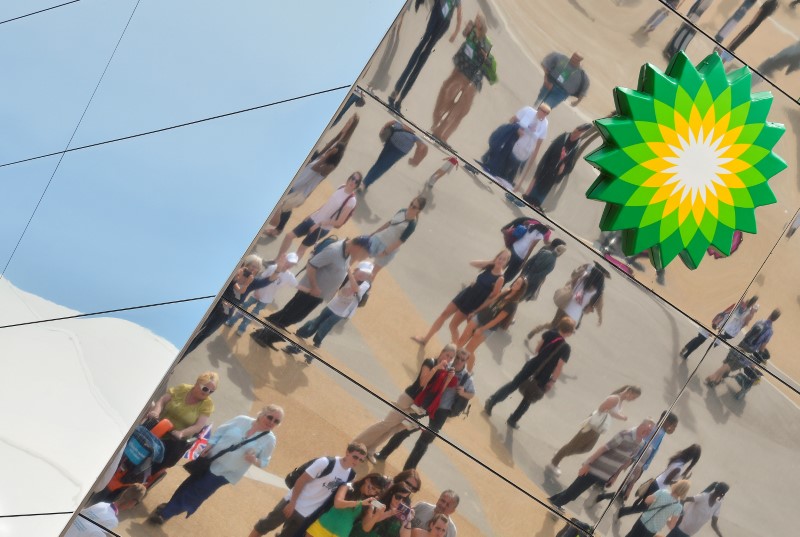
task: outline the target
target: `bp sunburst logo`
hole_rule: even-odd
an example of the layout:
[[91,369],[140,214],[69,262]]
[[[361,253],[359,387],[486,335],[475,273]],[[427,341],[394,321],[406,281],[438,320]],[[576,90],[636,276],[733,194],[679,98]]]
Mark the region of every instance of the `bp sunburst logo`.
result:
[[766,121],[773,97],[769,92],[751,94],[751,75],[746,67],[727,75],[717,53],[707,56],[696,68],[682,51],[671,59],[665,74],[648,63],[641,68],[638,90],[616,87],[614,93],[617,115],[595,121],[605,145],[585,158],[601,172],[587,192],[587,197],[607,203],[599,226],[606,231],[622,230],[622,248],[628,256],[648,250],[655,268],[663,268],[678,255],[690,269],[698,266],[710,245],[729,256],[735,229],[756,234],[755,208],[777,201],[767,181],[786,167],[786,163],[771,150],[786,130],[783,125]]

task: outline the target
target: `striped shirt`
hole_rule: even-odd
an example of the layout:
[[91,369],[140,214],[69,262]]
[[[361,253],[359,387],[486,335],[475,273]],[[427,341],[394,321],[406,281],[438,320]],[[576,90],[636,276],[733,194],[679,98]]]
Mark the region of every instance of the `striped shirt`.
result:
[[613,436],[605,445],[606,451],[593,462],[589,465],[589,472],[593,475],[602,479],[607,480],[621,468],[636,452],[640,447],[642,441],[637,438],[636,428],[622,431]]

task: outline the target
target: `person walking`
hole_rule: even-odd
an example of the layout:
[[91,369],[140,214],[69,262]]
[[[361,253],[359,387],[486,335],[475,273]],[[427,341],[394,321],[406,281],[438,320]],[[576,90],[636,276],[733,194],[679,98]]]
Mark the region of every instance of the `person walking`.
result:
[[421,345],[426,345],[432,336],[437,333],[447,319],[452,318],[449,324],[452,343],[459,340],[459,326],[473,313],[495,299],[499,294],[504,284],[503,273],[509,261],[511,254],[509,250],[503,249],[491,261],[481,260],[469,262],[471,266],[481,270],[474,282],[458,293],[437,318],[427,333],[423,336],[412,336],[412,340]]
[[729,490],[729,484],[722,482],[714,482],[701,493],[692,497],[687,497],[684,501],[682,515],[677,525],[665,537],[691,537],[697,534],[707,522],[711,521],[711,527],[718,537],[724,537],[718,525],[722,501]]
[[554,270],[557,260],[566,250],[566,243],[560,239],[554,239],[550,243],[543,246],[523,264],[520,274],[526,278],[527,282],[527,288],[522,300],[528,301],[536,299],[540,289],[548,275]]
[[544,139],[547,135],[549,122],[547,118],[551,110],[547,104],[542,103],[535,109],[527,105],[522,108],[504,124],[493,131],[489,138],[489,149],[482,157],[480,162],[486,171],[496,178],[507,182],[504,186],[510,190],[519,191],[516,178],[527,162],[535,162]]
[[[717,314],[712,320],[712,328],[716,330],[722,328],[718,338],[724,340],[732,339],[740,333],[742,329],[748,325],[759,308],[758,301],[758,296],[754,295],[748,299],[737,304],[732,304],[723,311]],[[682,358],[687,359],[691,353],[703,344],[711,334],[703,328],[694,339],[688,341],[679,354]],[[716,340],[714,346],[718,344]]]
[[[439,371],[445,370],[455,357],[457,348],[455,344],[450,343],[443,348],[437,358],[427,358],[422,361],[416,380],[402,392],[394,404],[397,409],[408,414],[416,414],[414,400],[427,385],[431,378]],[[409,427],[416,427],[405,415],[397,410],[392,409],[383,420],[372,425],[355,437],[354,441],[364,444],[367,449],[367,458],[374,464],[378,463],[375,454],[378,450],[379,446],[395,434]]]
[[499,329],[507,330],[513,322],[519,303],[527,289],[527,283],[524,277],[519,277],[490,304],[477,311],[468,322],[458,342],[458,346],[465,349],[469,354],[467,365],[467,370],[472,374],[476,360],[475,351],[486,339],[487,333],[491,333]]
[[398,121],[392,120],[383,125],[379,137],[383,143],[383,147],[375,162],[368,170],[361,186],[361,193],[365,195],[369,187],[373,184],[403,157],[409,153],[416,146],[414,154],[408,161],[411,166],[416,167],[424,158],[427,154],[428,149],[426,144],[417,136],[411,128]]
[[272,431],[284,420],[284,410],[279,406],[272,404],[264,407],[255,418],[243,415],[227,421],[214,431],[209,441],[208,447],[194,463],[205,459],[211,461],[208,467],[197,473],[192,473],[181,483],[167,503],[159,505],[147,520],[150,524],[160,525],[170,518],[185,512],[187,517],[191,516],[215,491],[225,485],[238,483],[251,466],[266,467],[270,460],[276,444],[276,437]]
[[625,421],[629,418],[622,411],[623,403],[635,400],[641,395],[641,387],[630,385],[626,385],[612,392],[600,405],[583,423],[581,428],[575,436],[566,444],[559,449],[545,468],[556,476],[561,476],[560,462],[565,458],[572,455],[587,453],[594,448],[601,435],[607,431],[610,427],[612,419]]
[[513,429],[519,429],[518,421],[527,411],[531,405],[541,399],[555,384],[570,356],[570,347],[565,340],[575,332],[575,323],[569,318],[560,320],[555,330],[550,330],[545,332],[535,351],[535,355],[523,365],[521,369],[511,380],[486,399],[484,406],[484,412],[490,416],[495,405],[501,402],[527,382],[522,394],[522,398],[517,407],[507,420],[507,425]]
[[651,419],[645,419],[635,428],[618,432],[604,445],[597,449],[582,465],[575,480],[565,489],[547,499],[557,510],[563,510],[564,505],[576,499],[584,492],[594,485],[602,485],[614,476],[618,474],[630,465],[634,455],[642,446],[655,427],[655,422]]
[[554,186],[558,184],[566,177],[570,175],[576,164],[580,139],[591,128],[591,124],[585,122],[569,132],[563,133],[553,140],[543,155],[530,185],[523,195],[523,199],[539,212],[543,212],[542,205]]
[[500,229],[505,243],[511,252],[511,256],[504,272],[504,281],[511,281],[519,272],[522,266],[530,256],[533,250],[540,241],[549,244],[552,232],[551,228],[537,220],[524,217],[519,217]]
[[401,110],[402,102],[415,83],[418,76],[428,59],[436,44],[445,34],[449,28],[454,12],[457,16],[456,27],[449,40],[450,42],[454,42],[461,28],[462,18],[461,0],[434,0],[426,27],[419,43],[413,52],[396,83],[393,91],[388,98],[389,108],[397,112]]
[[705,384],[712,388],[720,384],[727,375],[733,371],[741,368],[746,364],[748,359],[742,353],[748,353],[763,352],[766,348],[773,335],[773,323],[780,317],[781,313],[779,309],[774,309],[767,319],[756,322],[748,331],[742,340],[739,344],[741,351],[736,348],[732,348],[724,360],[722,365],[705,379]]
[[681,503],[688,493],[691,483],[687,480],[681,480],[671,486],[669,490],[665,489],[660,490],[649,496],[644,500],[648,507],[625,537],[653,537],[665,526],[671,529],[676,526],[682,510]]
[[[325,246],[309,260],[303,277],[298,283],[298,290],[283,308],[269,316],[266,320],[277,328],[285,328],[304,320],[322,301],[332,299],[348,276],[350,264],[362,261],[368,256],[369,240],[368,236],[360,236],[353,239],[337,241]],[[258,345],[276,350],[275,344],[283,338],[272,328],[265,327],[250,333],[250,336]]]
[[589,78],[581,65],[584,57],[576,51],[570,57],[558,52],[552,52],[545,57],[541,64],[544,71],[544,81],[535,102],[536,107],[543,102],[553,109],[569,97],[575,97],[570,106],[577,106],[587,93],[589,86]]

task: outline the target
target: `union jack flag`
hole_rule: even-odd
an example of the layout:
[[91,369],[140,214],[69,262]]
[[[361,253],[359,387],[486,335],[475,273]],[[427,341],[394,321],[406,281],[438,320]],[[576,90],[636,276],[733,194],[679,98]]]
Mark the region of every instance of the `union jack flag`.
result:
[[190,460],[196,460],[208,446],[208,441],[210,437],[213,424],[208,424],[198,433],[198,437],[188,450],[184,453],[183,458]]

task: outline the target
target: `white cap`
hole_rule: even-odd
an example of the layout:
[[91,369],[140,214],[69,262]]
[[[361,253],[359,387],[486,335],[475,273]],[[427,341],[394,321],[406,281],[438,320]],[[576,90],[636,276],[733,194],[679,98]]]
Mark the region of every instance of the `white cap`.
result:
[[297,263],[299,260],[298,254],[294,252],[290,252],[286,254],[286,258],[287,262],[292,263]]
[[373,272],[374,264],[368,261],[360,261],[357,266],[357,270],[363,272],[367,274],[371,274]]

